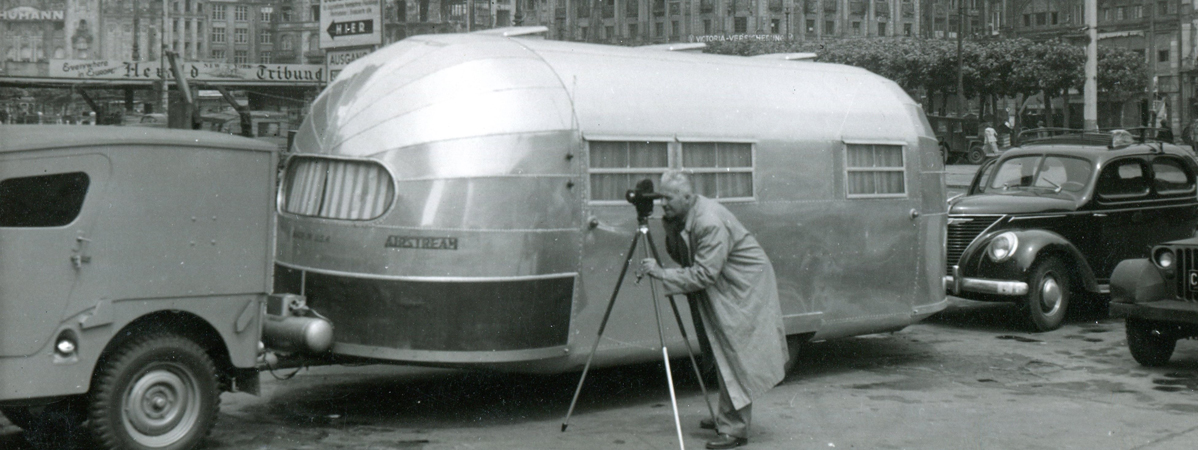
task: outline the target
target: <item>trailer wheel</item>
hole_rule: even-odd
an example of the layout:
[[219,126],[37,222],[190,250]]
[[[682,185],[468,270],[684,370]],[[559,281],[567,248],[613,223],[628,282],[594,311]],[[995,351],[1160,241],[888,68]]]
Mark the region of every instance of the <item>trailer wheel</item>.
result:
[[1070,300],[1071,295],[1069,277],[1064,265],[1056,258],[1050,257],[1037,264],[1032,271],[1028,286],[1029,290],[1024,307],[1035,330],[1041,332],[1054,330],[1059,328],[1064,319]]
[[967,157],[970,164],[980,164],[985,158],[985,154],[981,146],[972,146],[967,153]]
[[943,164],[948,165],[951,161],[953,159],[951,150],[946,143],[940,141],[939,145],[939,149],[942,155],[943,160]]
[[219,392],[215,365],[202,348],[190,340],[171,333],[152,333],[132,340],[121,346],[101,364],[101,368],[94,379],[88,411],[92,433],[101,449],[189,449],[195,447],[211,430],[215,422],[219,404]]
[[1153,322],[1140,319],[1128,318],[1126,322],[1126,335],[1129,349],[1134,359],[1141,365],[1151,367],[1158,367],[1167,364],[1176,346],[1177,340],[1160,331],[1159,327]]

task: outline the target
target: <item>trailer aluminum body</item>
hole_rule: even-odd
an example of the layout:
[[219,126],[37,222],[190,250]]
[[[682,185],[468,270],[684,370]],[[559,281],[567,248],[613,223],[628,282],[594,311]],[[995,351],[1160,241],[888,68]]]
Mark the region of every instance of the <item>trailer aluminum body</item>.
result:
[[[623,199],[624,190],[671,167],[692,171],[701,192],[722,202],[756,234],[775,266],[787,332],[799,339],[824,339],[897,330],[944,308],[944,171],[936,139],[920,106],[894,83],[859,68],[769,57],[747,58],[507,37],[498,33],[416,36],[383,48],[350,64],[316,100],[296,137],[280,192],[276,291],[303,294],[311,307],[336,324],[333,354],[399,363],[548,372],[581,369],[636,228],[636,212]],[[647,283],[622,289],[595,362],[605,366],[654,359],[657,335]],[[677,330],[666,330],[672,355],[686,349]],[[653,234],[663,236],[659,209],[650,222]]]

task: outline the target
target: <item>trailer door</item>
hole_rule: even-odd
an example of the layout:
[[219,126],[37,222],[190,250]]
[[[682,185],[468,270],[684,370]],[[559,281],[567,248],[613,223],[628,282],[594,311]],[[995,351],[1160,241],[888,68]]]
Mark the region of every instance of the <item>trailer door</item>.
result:
[[88,247],[90,226],[99,207],[97,199],[110,172],[108,159],[100,153],[46,157],[19,153],[0,157],[0,357],[32,355],[42,348],[55,332],[80,272],[87,269],[90,258]]

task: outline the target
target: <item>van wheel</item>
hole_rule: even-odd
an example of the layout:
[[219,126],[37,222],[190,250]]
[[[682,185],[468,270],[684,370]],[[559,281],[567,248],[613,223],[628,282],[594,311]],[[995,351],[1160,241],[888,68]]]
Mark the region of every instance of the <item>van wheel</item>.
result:
[[1128,318],[1126,322],[1126,335],[1130,352],[1135,360],[1141,365],[1151,367],[1157,367],[1166,365],[1175,349],[1177,341],[1161,330],[1156,322],[1133,318]]
[[151,333],[126,342],[101,363],[100,369],[94,379],[88,411],[92,433],[101,449],[193,449],[213,429],[219,405],[219,393],[215,366],[203,349],[190,340],[171,333]]
[[981,146],[975,146],[970,148],[967,154],[967,158],[970,164],[980,164],[985,158],[985,154]]
[[35,449],[68,449],[79,448],[86,443],[86,430],[84,426],[86,415],[85,406],[77,397],[43,406],[15,407],[7,407],[0,410],[13,424],[23,429],[25,438]]
[[1059,328],[1066,314],[1071,295],[1068,274],[1063,264],[1056,258],[1048,258],[1035,266],[1029,281],[1029,290],[1024,307],[1035,330],[1040,332],[1049,331]]

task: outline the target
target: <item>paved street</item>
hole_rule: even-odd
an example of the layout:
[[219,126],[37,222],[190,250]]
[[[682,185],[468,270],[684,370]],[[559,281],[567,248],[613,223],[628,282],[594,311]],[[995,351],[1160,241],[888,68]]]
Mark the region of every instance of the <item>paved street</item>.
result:
[[[1028,334],[1012,307],[958,301],[947,311],[899,332],[811,344],[803,348],[797,369],[755,405],[751,449],[1055,449],[1192,449],[1198,437],[1198,343],[1182,341],[1169,367],[1155,369],[1138,366],[1127,352],[1122,322],[1096,316],[1075,318],[1058,331]],[[662,366],[653,364],[591,372],[567,433],[559,430],[579,374],[548,376],[465,373],[382,366],[313,368],[281,382],[263,373],[265,395],[224,394],[219,423],[204,448],[232,450],[283,449],[678,449]],[[699,449],[712,434],[697,427],[706,410],[697,384],[683,365],[674,364],[686,447]],[[0,449],[28,449],[16,428],[0,421]]]

